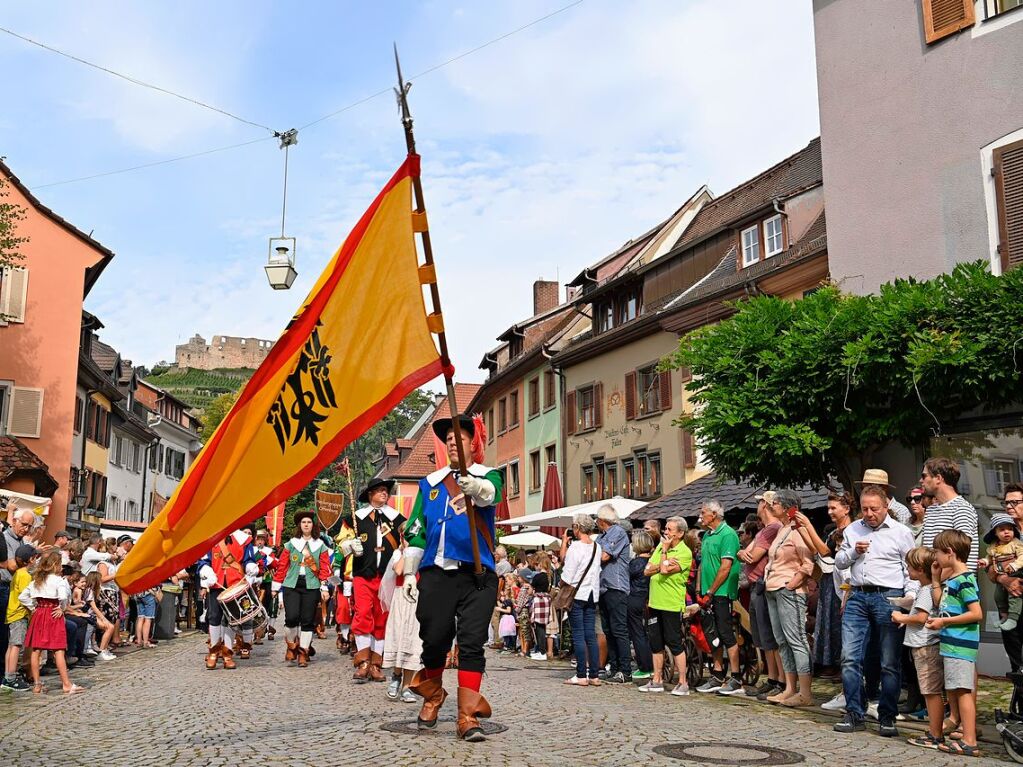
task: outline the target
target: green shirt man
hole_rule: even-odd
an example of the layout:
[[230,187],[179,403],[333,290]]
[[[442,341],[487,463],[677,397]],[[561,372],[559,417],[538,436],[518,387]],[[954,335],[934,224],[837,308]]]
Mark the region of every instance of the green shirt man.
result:
[[[700,594],[727,597],[733,600],[738,597],[738,584],[741,565],[737,558],[740,545],[737,533],[721,518],[710,515],[710,519],[704,519],[705,511],[701,513],[701,522],[707,530],[702,538],[700,576]],[[711,593],[711,589],[722,563],[726,559],[731,561],[729,573],[722,583]]]

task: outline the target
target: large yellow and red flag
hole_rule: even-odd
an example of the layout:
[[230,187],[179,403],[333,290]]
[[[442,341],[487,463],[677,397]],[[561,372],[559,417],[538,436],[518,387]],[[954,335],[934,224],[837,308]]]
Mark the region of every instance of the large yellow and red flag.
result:
[[435,280],[433,268],[419,265],[413,232],[425,230],[425,214],[416,214],[412,207],[412,179],[419,175],[419,157],[411,154],[369,207],[318,280],[295,318],[241,393],[238,400],[188,470],[171,499],[147,529],[118,570],[117,581],[129,594],[155,585],[174,572],[195,562],[226,534],[259,517],[306,486],[344,448],[384,416],[412,390],[445,372],[431,333],[441,330],[440,316],[426,314],[421,285]]

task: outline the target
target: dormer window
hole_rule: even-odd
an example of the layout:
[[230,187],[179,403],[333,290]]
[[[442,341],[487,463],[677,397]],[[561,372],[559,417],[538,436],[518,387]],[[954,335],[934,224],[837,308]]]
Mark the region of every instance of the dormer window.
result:
[[760,260],[759,226],[756,225],[743,230],[741,234],[742,250],[742,263],[744,268],[751,266]]
[[780,215],[776,215],[765,221],[763,225],[764,229],[765,257],[770,257],[779,253],[783,250],[782,219]]
[[523,338],[517,335],[512,337],[509,343],[509,354],[511,359],[518,357],[523,351]]

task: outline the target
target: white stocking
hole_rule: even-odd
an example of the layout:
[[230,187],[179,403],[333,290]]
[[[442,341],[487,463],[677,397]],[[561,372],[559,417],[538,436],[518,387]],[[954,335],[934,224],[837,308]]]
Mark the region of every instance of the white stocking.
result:
[[313,632],[309,631],[301,631],[300,634],[300,647],[304,649],[308,649],[311,644]]
[[372,646],[371,650],[372,652],[382,656],[384,651],[385,639],[372,638]]
[[248,644],[252,644],[254,639],[254,629],[249,628],[241,631],[242,638],[244,642]]
[[224,644],[229,649],[233,649],[235,637],[235,631],[233,627],[226,625],[222,627],[223,631]]
[[340,632],[341,636],[346,640],[349,638],[350,630],[350,624],[339,624]]
[[224,631],[222,626],[212,626],[208,626],[210,639],[210,648],[215,647],[223,638]]
[[356,647],[357,651],[361,651],[365,649],[370,649],[372,645],[372,637],[369,635],[356,635],[355,638]]

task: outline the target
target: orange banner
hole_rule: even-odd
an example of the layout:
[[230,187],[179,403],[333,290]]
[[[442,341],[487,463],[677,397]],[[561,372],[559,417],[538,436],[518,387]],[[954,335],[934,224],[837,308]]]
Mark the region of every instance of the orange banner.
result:
[[280,503],[269,510],[265,515],[266,527],[268,533],[269,545],[273,547],[280,545],[283,528],[285,512],[285,503]]
[[412,154],[392,177],[334,256],[297,314],[185,475],[171,499],[147,529],[118,570],[117,581],[129,594],[155,585],[175,571],[193,564],[226,534],[261,515],[305,487],[319,471],[416,388],[444,372],[424,307],[412,221],[412,179],[419,174],[419,157]]

